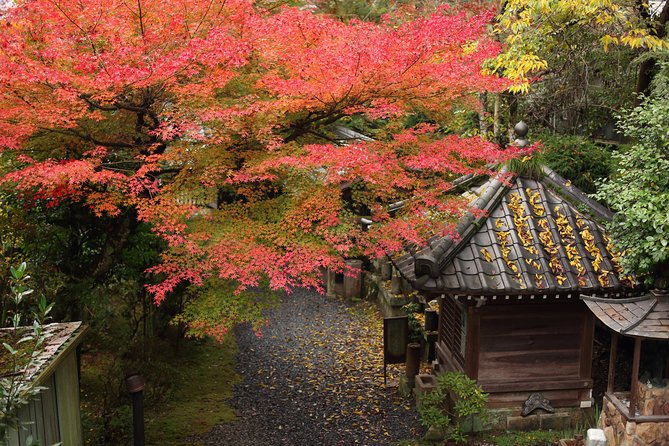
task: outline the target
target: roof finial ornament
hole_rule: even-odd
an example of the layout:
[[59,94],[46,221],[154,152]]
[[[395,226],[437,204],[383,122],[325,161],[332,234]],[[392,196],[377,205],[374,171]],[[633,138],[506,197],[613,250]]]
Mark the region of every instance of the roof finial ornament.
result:
[[529,143],[525,137],[528,133],[529,129],[528,125],[523,121],[521,119],[514,127],[514,131],[517,137],[514,141],[514,145],[518,147],[522,148],[526,147]]

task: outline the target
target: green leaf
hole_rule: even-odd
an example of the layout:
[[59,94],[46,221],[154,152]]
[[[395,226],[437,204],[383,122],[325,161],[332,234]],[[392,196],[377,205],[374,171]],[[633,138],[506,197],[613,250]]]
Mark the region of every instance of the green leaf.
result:
[[3,341],[3,345],[8,352],[12,355],[16,355],[18,352],[12,346],[7,343],[4,343]]

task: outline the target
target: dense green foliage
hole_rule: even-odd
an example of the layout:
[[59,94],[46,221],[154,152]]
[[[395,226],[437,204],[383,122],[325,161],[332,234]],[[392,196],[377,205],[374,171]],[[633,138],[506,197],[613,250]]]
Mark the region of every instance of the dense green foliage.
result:
[[505,45],[503,51],[491,65],[494,70],[504,73],[514,81],[511,92],[524,94],[513,99],[522,117],[535,128],[540,127],[566,134],[589,135],[611,120],[613,114],[632,101],[640,68],[633,60],[642,52],[667,46],[661,37],[662,24],[648,12],[649,4],[635,0],[593,0],[586,2],[578,0],[557,0],[549,2],[534,0],[509,0],[502,3],[496,27],[500,39]]
[[667,267],[669,263],[669,132],[669,90],[666,85],[669,80],[669,54],[663,52],[664,61],[660,65],[661,69],[656,76],[652,94],[639,105],[621,117],[621,126],[627,136],[633,138],[634,143],[622,147],[614,154],[615,170],[611,178],[600,183],[597,197],[608,202],[618,214],[608,227],[620,246],[626,249],[622,263],[628,271],[637,273],[648,282],[661,277],[666,279],[669,273]]
[[26,309],[26,298],[32,294],[33,290],[29,285],[30,276],[27,271],[27,266],[25,262],[16,267],[10,267],[10,295],[8,300],[14,305],[10,312],[11,316],[3,312],[3,323],[6,316],[9,321],[10,328],[0,333],[0,408],[0,444],[4,444],[10,431],[25,428],[26,420],[18,419],[18,411],[43,389],[30,379],[26,379],[29,372],[39,365],[38,356],[44,350],[47,337],[43,325],[54,305],[46,303],[46,299],[42,296],[36,309],[32,310],[32,315]]
[[409,341],[413,343],[420,342],[422,337],[423,327],[420,320],[417,316],[420,312],[420,305],[417,303],[410,303],[403,306],[402,309],[406,312],[408,324],[409,332]]
[[542,143],[544,149],[541,154],[540,160],[565,178],[569,180],[578,188],[587,193],[594,193],[596,181],[608,177],[611,171],[611,150],[607,146],[595,143],[587,138],[577,136],[550,134],[542,134],[537,137]]
[[[147,388],[144,395],[146,432],[146,444],[165,445],[177,445],[190,444],[188,436],[206,432],[217,424],[234,419],[234,412],[226,403],[238,378],[234,370],[234,360],[236,349],[234,338],[229,337],[222,343],[185,340],[177,353],[174,346],[163,342],[155,341],[150,361],[142,364],[137,363],[134,370],[147,378]],[[82,379],[82,419],[84,431],[84,444],[94,446],[105,444],[129,444],[132,433],[132,415],[128,393],[121,389],[123,382],[109,372],[108,368],[119,368],[118,359],[108,353],[102,352],[98,355],[85,355],[83,359]],[[206,393],[202,391],[203,383],[216,383],[207,387]]]
[[425,394],[422,399],[418,409],[422,424],[427,427],[432,427],[442,430],[446,438],[462,444],[466,439],[463,426],[468,422],[472,422],[473,416],[485,417],[485,408],[487,400],[487,396],[476,382],[462,373],[454,372],[447,372],[437,376],[437,385],[435,389]]
[[486,444],[493,444],[496,446],[544,446],[557,444],[558,440],[566,438],[572,438],[571,432],[565,432],[550,430],[534,430],[525,432],[508,432],[487,434],[483,438]]

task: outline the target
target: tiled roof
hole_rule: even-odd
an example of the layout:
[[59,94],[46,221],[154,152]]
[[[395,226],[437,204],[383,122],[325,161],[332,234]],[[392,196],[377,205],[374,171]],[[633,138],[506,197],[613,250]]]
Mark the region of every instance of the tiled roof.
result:
[[[44,332],[48,336],[45,342],[44,350],[40,352],[35,361],[34,367],[26,371],[23,379],[40,382],[47,377],[45,372],[55,367],[57,361],[65,352],[69,352],[81,342],[83,333],[86,331],[87,327],[80,322],[71,322],[67,323],[52,323],[43,326]],[[9,333],[11,328],[0,329],[0,339],[2,339],[2,332]]]
[[546,168],[542,180],[537,180],[521,176],[506,179],[504,171],[496,178],[490,179],[475,191],[476,199],[471,208],[484,211],[470,213],[461,220],[456,228],[459,238],[444,237],[431,240],[429,246],[394,258],[394,263],[401,273],[417,290],[476,295],[585,293],[602,294],[630,293],[631,278],[620,276],[619,256],[600,226],[589,214],[601,219],[611,218],[607,209],[590,199],[554,172]]
[[669,296],[650,294],[644,296],[626,299],[610,299],[582,296],[583,300],[597,318],[614,331],[629,336],[653,339],[662,339],[669,340]]

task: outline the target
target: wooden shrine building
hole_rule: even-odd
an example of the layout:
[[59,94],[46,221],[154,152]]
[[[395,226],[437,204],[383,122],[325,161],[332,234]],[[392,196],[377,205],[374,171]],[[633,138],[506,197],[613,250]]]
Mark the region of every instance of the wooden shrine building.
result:
[[[47,337],[43,349],[36,357],[33,366],[17,379],[28,381],[42,388],[28,403],[19,409],[17,416],[22,426],[19,430],[10,429],[8,433],[8,446],[23,446],[35,444],[46,445],[61,444],[65,446],[79,446],[83,444],[80,414],[79,377],[76,349],[82,341],[87,327],[80,322],[54,323],[42,326]],[[13,329],[0,329],[0,339],[11,334]]]
[[593,315],[580,298],[581,294],[621,298],[637,294],[630,279],[622,277],[617,253],[598,222],[612,217],[610,211],[592,200],[550,169],[544,167],[541,178],[512,174],[503,169],[495,178],[469,179],[464,196],[472,196],[472,210],[456,225],[457,237],[442,237],[431,239],[427,247],[411,249],[393,259],[394,265],[411,285],[429,300],[440,299],[439,334],[435,369],[461,371],[478,381],[489,395],[489,407],[510,409],[510,416],[528,415],[532,407],[525,404],[532,394],[540,393],[552,409],[591,407],[591,370],[594,323]]

